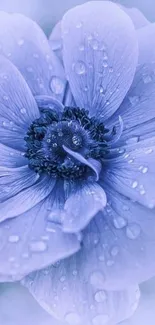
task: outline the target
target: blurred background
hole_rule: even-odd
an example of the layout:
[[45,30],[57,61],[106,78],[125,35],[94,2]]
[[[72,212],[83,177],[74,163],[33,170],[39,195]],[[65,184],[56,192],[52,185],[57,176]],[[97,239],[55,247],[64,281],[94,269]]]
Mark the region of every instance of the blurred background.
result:
[[[60,20],[65,11],[72,7],[76,5],[81,4],[88,1],[80,0],[0,0],[0,10],[5,10],[11,12],[19,12],[31,17],[39,23],[47,34],[49,34],[52,28],[57,21]],[[150,21],[155,21],[155,0],[113,0],[113,2],[117,2],[129,7],[135,6],[141,10],[146,16]]]
[[[18,284],[4,284],[0,286],[0,325],[53,325],[61,325],[56,322],[42,309],[39,306],[25,289],[20,287]],[[83,0],[0,0],[0,10],[11,12],[17,12],[25,14],[35,20],[43,29],[47,35],[49,35],[55,23],[59,21],[65,12],[72,7],[87,2]],[[123,322],[121,325],[155,325],[155,279],[153,279],[141,286],[142,295],[141,302],[137,311],[133,317],[128,321]],[[148,20],[155,21],[155,0],[113,0],[113,2],[119,3],[128,7],[136,7],[144,13]]]

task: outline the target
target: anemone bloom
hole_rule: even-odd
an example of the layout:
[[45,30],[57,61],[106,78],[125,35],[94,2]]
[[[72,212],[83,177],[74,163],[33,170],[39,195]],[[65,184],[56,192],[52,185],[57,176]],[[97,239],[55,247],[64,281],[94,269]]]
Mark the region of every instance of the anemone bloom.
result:
[[0,257],[0,281],[12,281],[21,280],[43,307],[62,321],[71,324],[101,325],[116,323],[133,313],[137,305],[139,294],[136,284],[147,279],[155,274],[155,221],[154,217],[155,195],[155,136],[154,132],[155,110],[155,25],[150,23],[135,9],[126,10],[108,1],[87,3],[68,11],[52,33],[49,42],[38,26],[29,19],[17,14],[0,13],[0,164],[0,230],[1,234]]

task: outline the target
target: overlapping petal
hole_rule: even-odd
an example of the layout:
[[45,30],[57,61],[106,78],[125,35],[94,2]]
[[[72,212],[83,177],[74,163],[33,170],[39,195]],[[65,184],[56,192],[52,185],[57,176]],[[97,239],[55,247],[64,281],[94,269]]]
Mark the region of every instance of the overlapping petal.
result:
[[116,5],[108,1],[104,2],[89,2],[81,6],[76,7],[66,13],[62,20],[63,56],[65,69],[73,95],[75,99],[77,106],[89,109],[91,115],[96,115],[101,118],[106,119],[112,115],[118,108],[129,88],[132,82],[137,62],[137,55],[138,55],[136,34],[131,19]]
[[0,166],[2,166],[10,168],[18,167],[22,166],[27,165],[27,160],[24,156],[24,153],[17,150],[4,145],[1,142],[0,144],[0,153],[1,151],[0,160]]
[[24,150],[24,137],[28,127],[32,122],[35,119],[40,115],[37,105],[34,99],[30,90],[22,76],[15,66],[7,59],[2,56],[0,58],[0,142],[15,149]]
[[155,207],[155,191],[154,193],[155,185],[155,170],[154,166],[155,158],[155,137],[137,143],[137,139],[128,139],[128,144],[124,149],[126,150],[125,154],[121,156],[117,159],[112,160],[109,164],[107,169],[103,172],[103,183],[107,182],[108,186],[110,186],[120,193],[124,195],[134,201],[136,201],[150,208]]
[[70,182],[66,180],[64,184],[59,181],[56,185],[51,198],[51,204],[49,208],[49,212],[48,219],[49,221],[54,222],[61,225],[63,231],[67,233],[76,233],[82,230],[87,226],[91,219],[95,216],[97,212],[103,210],[106,204],[106,195],[104,191],[101,186],[96,183],[86,182],[81,183],[77,182]]
[[74,325],[72,324],[80,325],[84,324],[89,325],[110,325],[115,324],[131,316],[137,307],[139,298],[139,291],[137,286],[131,286],[129,290],[119,291],[105,291],[99,288],[102,283],[102,277],[99,273],[97,278],[94,277],[94,284],[91,284],[83,272],[82,268],[84,261],[84,255],[80,260],[75,258],[77,257],[70,258],[63,261],[56,265],[39,272],[35,272],[23,280],[23,284],[29,289],[32,294],[44,309],[66,324]]
[[[119,114],[123,119],[126,132],[129,136],[137,134],[137,126],[155,118],[155,112],[154,108],[155,98],[155,47],[154,43],[155,39],[155,24],[150,24],[145,27],[138,30],[137,33],[139,45],[139,62],[135,76],[131,87],[127,95],[118,110],[110,120],[110,125],[114,125],[118,119]],[[143,135],[143,125],[142,130],[138,135]],[[131,128],[134,128],[130,131],[130,130]]]
[[39,175],[34,172],[35,171],[30,170],[28,166],[24,166],[17,168],[11,168],[1,167],[0,165],[0,204],[10,198],[17,194],[23,190],[31,186],[39,179]]
[[[15,281],[20,279],[25,275],[31,272],[52,264],[61,259],[69,256],[77,251],[80,246],[79,240],[76,235],[72,235],[64,234],[58,225],[48,220],[49,209],[51,198],[44,200],[27,211],[18,217],[0,223],[0,235],[1,239],[0,252],[0,281]],[[12,213],[16,212],[15,202],[12,208]],[[32,193],[31,195],[31,207],[33,202]],[[26,211],[26,199],[24,205]],[[24,201],[24,196],[22,196],[22,197]]]
[[44,175],[38,179],[33,185],[27,188],[20,192],[16,195],[10,198],[2,203],[0,203],[0,220],[1,222],[9,218],[13,218],[16,217],[32,208],[47,197],[52,191],[55,185],[56,181],[56,180],[46,175]]
[[30,19],[20,14],[11,14],[0,12],[0,53],[4,54],[8,58],[16,65],[24,77],[28,84],[31,90],[34,95],[38,95],[43,94],[50,95],[52,94],[62,100],[64,94],[65,84],[64,71],[61,64],[59,60],[51,50],[47,39],[44,33],[36,23]]
[[150,23],[143,14],[140,10],[134,7],[130,8],[125,7],[121,5],[120,7],[128,14],[132,21],[136,29],[142,28],[143,27],[149,24]]

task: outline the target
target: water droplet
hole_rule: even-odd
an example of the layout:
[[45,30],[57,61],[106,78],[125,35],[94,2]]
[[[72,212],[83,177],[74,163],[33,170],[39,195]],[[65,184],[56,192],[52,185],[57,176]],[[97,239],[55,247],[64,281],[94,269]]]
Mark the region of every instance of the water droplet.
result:
[[132,188],[134,189],[137,188],[138,184],[137,180],[136,182],[135,180],[132,184]]
[[90,44],[93,50],[98,50],[99,45],[98,40],[94,39],[91,39],[90,42]]
[[111,255],[113,256],[117,256],[119,251],[119,248],[116,246],[112,248],[111,251]]
[[136,239],[139,235],[141,231],[140,226],[136,224],[131,224],[127,226],[126,230],[126,234],[129,239]]
[[131,144],[135,144],[139,141],[139,137],[138,136],[134,136],[126,140],[126,144],[133,145]]
[[101,85],[99,89],[100,94],[104,94],[104,89]]
[[135,160],[131,159],[127,162],[130,164],[134,162],[134,161]]
[[139,103],[139,97],[137,96],[131,96],[133,97],[129,97],[129,100],[132,106],[134,106]]
[[58,146],[57,143],[53,143],[52,147],[56,148]]
[[75,324],[73,325],[77,325],[81,324],[81,320],[80,316],[76,313],[72,312],[69,313],[65,315],[65,320],[68,324],[72,325]]
[[13,243],[17,243],[19,240],[19,236],[17,235],[10,235],[8,239],[9,242]]
[[26,109],[25,108],[21,108],[20,110],[21,114],[26,114]]
[[103,63],[103,67],[106,68],[108,67],[108,63],[107,60],[104,60]]
[[148,172],[148,167],[144,167],[142,170],[143,175],[144,174]]
[[8,100],[10,98],[6,95],[4,95],[3,98],[4,100]]
[[74,275],[72,276],[77,276],[78,273],[77,270],[73,270],[72,274]]
[[80,52],[81,51],[84,51],[84,47],[85,48],[83,44],[82,43],[79,47]]
[[72,138],[72,140],[73,144],[77,146],[81,145],[82,139],[80,136],[76,135],[75,134]]
[[108,260],[106,264],[108,265],[106,266],[110,266],[109,267],[113,265],[114,263],[114,261],[112,260]]
[[82,22],[77,22],[76,24],[76,28],[81,28],[82,26]]
[[64,84],[63,80],[58,77],[54,76],[53,76],[50,83],[50,87],[53,92],[58,95],[63,93],[64,89]]
[[47,244],[45,242],[41,241],[34,241],[32,242],[31,242],[29,246],[30,246],[30,250],[33,252],[44,252],[47,248]]
[[150,75],[143,75],[143,82],[146,84],[150,83],[151,81],[152,83],[152,79]]
[[21,46],[24,44],[24,39],[19,39],[18,41],[18,45]]
[[118,217],[113,220],[115,228],[117,229],[121,229],[125,227],[127,224],[127,220],[125,218],[118,216],[120,217]]
[[88,87],[86,85],[84,88],[85,93],[86,92],[88,91]]
[[125,205],[123,205],[123,210],[125,211],[129,211],[129,206]]
[[106,292],[103,290],[101,290],[95,293],[95,298],[96,302],[100,302],[99,303],[106,301],[107,297]]
[[149,149],[145,149],[145,154],[150,154],[154,151],[153,150],[152,148],[147,148]]
[[84,63],[85,62],[79,61],[77,61],[74,65],[73,63],[73,68],[74,70],[78,75],[82,75],[86,73],[86,67]]
[[140,194],[142,195],[146,195],[144,194],[146,193],[144,188],[141,188],[140,190]]
[[63,282],[67,279],[66,278],[65,276],[61,276],[60,278],[60,282],[64,283]]
[[90,283],[97,288],[101,288],[105,285],[104,284],[105,279],[103,273],[99,272],[101,271],[95,271],[97,272],[93,272],[90,277]]
[[102,314],[95,316],[92,320],[93,325],[105,325],[109,320],[109,316],[105,314]]

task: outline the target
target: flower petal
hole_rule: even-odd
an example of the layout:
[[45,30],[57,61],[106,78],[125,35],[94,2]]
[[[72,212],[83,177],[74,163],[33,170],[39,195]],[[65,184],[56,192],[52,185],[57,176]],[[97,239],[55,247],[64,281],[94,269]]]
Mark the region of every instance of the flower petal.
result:
[[75,99],[77,106],[86,108],[90,110],[91,115],[97,115],[105,119],[111,116],[118,108],[129,88],[132,82],[136,67],[138,54],[136,34],[131,20],[117,5],[108,1],[104,2],[100,1],[86,3],[76,7],[66,13],[62,21],[63,45],[64,62],[65,68],[73,95]]
[[[62,261],[59,268],[50,272],[59,274],[59,282],[62,275],[67,277],[69,273],[72,277],[72,280],[81,282],[81,286],[85,283],[90,284],[97,290],[118,290],[126,288],[132,285],[146,280],[153,276],[155,272],[155,261],[154,257],[155,245],[155,224],[154,211],[148,209],[137,203],[135,203],[106,186],[106,191],[108,198],[108,203],[104,210],[97,215],[83,232],[83,243],[81,251],[77,254],[70,258],[70,260]],[[33,293],[39,284],[34,282]],[[67,284],[64,280],[63,286],[67,288]],[[88,292],[85,288],[85,292],[88,298],[89,296]],[[54,278],[49,272],[49,277]],[[52,286],[50,293],[54,291]],[[59,306],[62,304],[59,300]],[[55,280],[52,284],[55,285]]]
[[[155,117],[155,111],[154,107],[155,99],[155,46],[155,23],[147,26],[143,28],[138,30],[137,33],[139,44],[139,62],[133,83],[126,97],[119,108],[110,121],[110,125],[114,125],[118,119],[118,116],[121,116],[124,122],[125,129],[129,129],[133,127],[148,121]],[[136,133],[136,129],[134,129],[132,134]]]
[[24,136],[26,132],[28,127],[32,122],[32,121],[40,116],[39,111],[35,101],[26,83],[20,73],[12,63],[8,60],[2,56],[0,56],[0,142],[16,149],[24,150]]
[[17,168],[11,168],[1,167],[0,165],[0,203],[1,203],[12,197],[20,192],[25,189],[31,186],[38,180],[39,176],[39,175],[34,172],[35,171],[30,170],[28,166],[25,166]]
[[52,94],[59,99],[62,99],[65,85],[65,80],[63,67],[58,59],[55,55],[51,50],[47,39],[45,35],[38,25],[30,19],[20,14],[11,14],[0,12],[0,43],[1,45],[0,52],[11,60],[18,68],[24,77],[28,84],[31,90],[34,95],[50,95]]
[[[29,276],[25,278],[22,282],[30,291],[34,297],[45,310],[67,324],[74,325],[72,324],[80,325],[84,324],[89,325],[109,325],[117,323],[132,315],[136,308],[137,308],[140,294],[137,286],[131,286],[128,290],[120,291],[107,291],[100,289],[96,282],[93,286],[83,272],[83,265],[86,261],[83,259],[87,256],[79,253],[77,257],[72,257],[65,260],[56,265],[42,271],[33,273]],[[99,273],[96,281],[102,283],[102,277]],[[91,275],[91,265],[89,271]]]
[[62,36],[61,25],[61,21],[59,21],[55,26],[52,31],[49,38],[49,42],[52,50],[52,52],[53,50],[60,59],[62,62],[62,49],[63,45],[62,43],[62,39],[61,34]]
[[[111,161],[105,170],[102,176],[103,180],[102,181],[103,184],[106,183],[120,193],[131,199],[140,203],[150,208],[155,207],[155,191],[154,193],[155,185],[155,170],[154,166],[155,158],[155,137],[147,140],[136,143],[137,139],[129,139],[131,144],[132,145],[128,144],[125,148],[126,149],[126,153],[117,159]],[[132,142],[132,141],[136,142],[133,145]]]
[[74,253],[79,249],[80,245],[76,235],[64,234],[59,226],[53,223],[49,223],[47,217],[48,213],[49,199],[43,201],[28,211],[17,217],[0,223],[0,235],[1,239],[0,252],[0,281],[15,281],[20,279],[24,276],[31,272],[42,268],[52,264],[59,260],[69,256]]
[[74,191],[74,192],[70,194],[64,205],[64,214],[62,222],[62,226],[64,231],[67,232],[76,232],[82,230],[90,221],[96,214],[99,211],[103,210],[106,205],[106,195],[103,189],[96,183],[89,183],[81,185]]
[[0,222],[1,222],[9,218],[14,218],[27,211],[36,205],[47,197],[53,189],[55,185],[56,180],[51,178],[46,175],[44,175],[33,185],[30,187],[22,191],[16,195],[10,198],[6,201],[2,203],[0,203]]
[[143,27],[149,24],[150,24],[150,23],[139,9],[132,7],[133,8],[128,8],[124,6],[120,5],[120,6],[126,13],[127,14],[128,14],[132,21],[136,29],[142,28]]
[[2,166],[10,168],[19,167],[25,165],[27,165],[27,160],[24,156],[24,154],[19,151],[12,148],[6,146],[0,143],[0,154],[1,152],[0,159],[0,166]]
[[[95,251],[99,253],[101,257],[100,267],[105,277],[104,287],[109,289],[112,288],[118,289],[127,287],[135,283],[139,283],[148,279],[155,274],[155,262],[154,258],[155,242],[155,220],[154,215],[155,211],[146,208],[141,205],[130,200],[107,187],[106,190],[108,198],[108,203],[101,217],[95,220],[99,229],[103,229],[99,239],[100,254],[99,249]],[[102,246],[104,250],[100,251]]]

